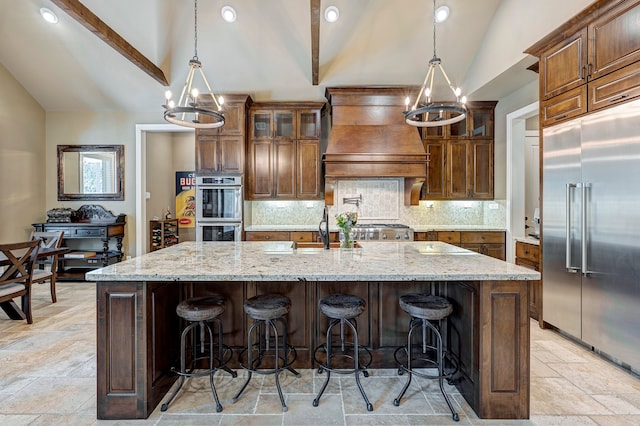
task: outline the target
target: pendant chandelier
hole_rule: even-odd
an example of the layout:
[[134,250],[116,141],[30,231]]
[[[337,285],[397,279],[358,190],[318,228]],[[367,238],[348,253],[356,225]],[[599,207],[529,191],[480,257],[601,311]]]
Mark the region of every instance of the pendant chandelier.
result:
[[[429,67],[423,83],[413,105],[409,108],[410,100],[407,96],[405,103],[406,109],[403,113],[407,124],[419,127],[437,127],[452,124],[463,120],[466,116],[467,111],[466,104],[466,97],[460,97],[461,92],[461,88],[455,88],[443,68],[441,59],[436,55],[436,26],[438,21],[436,14],[435,0],[433,0],[433,7],[434,11],[433,22],[433,56],[429,63]],[[435,73],[439,70],[456,98],[456,101],[448,103],[442,102],[432,102]]]
[[[221,95],[218,99],[213,93],[211,87],[204,73],[201,62],[199,61],[197,51],[197,0],[194,0],[194,56],[189,62],[189,71],[183,87],[177,105],[172,99],[172,95],[170,91],[165,92],[166,103],[162,105],[165,109],[164,114],[164,119],[171,123],[186,127],[195,128],[217,128],[223,126],[225,122],[225,118],[221,111],[224,100]],[[203,96],[193,82],[199,74],[208,92]],[[211,99],[202,99],[206,97]]]

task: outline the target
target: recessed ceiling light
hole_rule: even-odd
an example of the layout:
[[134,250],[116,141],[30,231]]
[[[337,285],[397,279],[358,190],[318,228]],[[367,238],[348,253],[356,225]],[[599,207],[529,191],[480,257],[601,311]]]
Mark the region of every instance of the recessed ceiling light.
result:
[[50,23],[54,24],[58,22],[58,18],[54,12],[47,8],[42,8],[40,9],[40,13],[43,18],[46,21]]
[[235,21],[237,19],[237,15],[235,9],[232,7],[227,5],[222,7],[221,12],[222,17],[225,21],[230,23]]
[[438,24],[443,22],[449,17],[450,11],[449,7],[445,5],[438,7],[435,11],[435,20]]
[[324,16],[325,20],[330,23],[333,23],[337,21],[339,17],[339,9],[335,6],[330,6],[325,9]]

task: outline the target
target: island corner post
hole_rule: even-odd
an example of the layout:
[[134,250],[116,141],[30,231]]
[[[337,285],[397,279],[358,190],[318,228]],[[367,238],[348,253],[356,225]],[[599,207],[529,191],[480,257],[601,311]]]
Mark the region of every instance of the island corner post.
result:
[[217,293],[226,297],[226,309],[221,318],[225,327],[224,342],[235,348],[243,347],[246,342],[247,321],[243,309],[243,300],[254,295],[277,291],[293,300],[289,317],[289,341],[298,352],[295,368],[313,368],[313,351],[326,325],[317,308],[317,300],[333,292],[346,291],[364,298],[367,303],[367,310],[359,324],[362,340],[373,353],[373,368],[396,368],[392,352],[405,341],[408,318],[398,305],[399,295],[419,291],[435,292],[453,302],[454,311],[444,323],[443,338],[447,349],[455,355],[461,366],[454,379],[455,385],[480,418],[507,419],[526,419],[530,415],[528,286],[525,280],[433,281],[191,281],[97,281],[97,419],[124,419],[147,418],[154,410],[177,378],[169,369],[179,357],[180,322],[175,312],[176,304],[186,297]]

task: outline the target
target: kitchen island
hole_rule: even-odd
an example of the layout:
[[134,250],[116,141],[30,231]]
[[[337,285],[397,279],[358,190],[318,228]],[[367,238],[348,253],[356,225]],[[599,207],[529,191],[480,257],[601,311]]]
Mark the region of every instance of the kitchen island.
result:
[[175,312],[176,305],[186,297],[220,294],[226,298],[226,309],[222,317],[225,343],[237,348],[244,347],[248,323],[243,311],[243,301],[257,294],[277,292],[288,296],[293,303],[288,317],[289,341],[297,350],[296,368],[313,368],[313,350],[321,340],[326,321],[317,309],[319,299],[330,293],[348,292],[366,299],[366,310],[358,319],[360,339],[373,353],[372,368],[396,368],[392,352],[405,342],[409,317],[398,306],[399,295],[420,291],[441,295],[452,302],[454,309],[443,325],[442,334],[447,349],[458,361],[460,367],[453,381],[480,418],[529,418],[529,332],[527,280],[540,279],[540,273],[441,242],[361,242],[362,247],[351,250],[296,247],[292,242],[232,242],[204,243],[187,242],[87,273],[87,279],[97,281],[97,402],[99,419],[147,418],[177,378],[169,370],[178,358],[180,322]]

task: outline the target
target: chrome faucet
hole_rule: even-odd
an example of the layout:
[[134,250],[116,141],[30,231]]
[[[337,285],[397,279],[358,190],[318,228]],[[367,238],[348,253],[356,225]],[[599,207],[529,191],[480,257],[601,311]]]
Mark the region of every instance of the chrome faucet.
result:
[[[328,220],[328,208],[326,205],[324,208],[323,217],[319,224],[319,234],[322,240],[325,249],[330,249],[330,238]],[[322,229],[324,223],[326,229]]]

